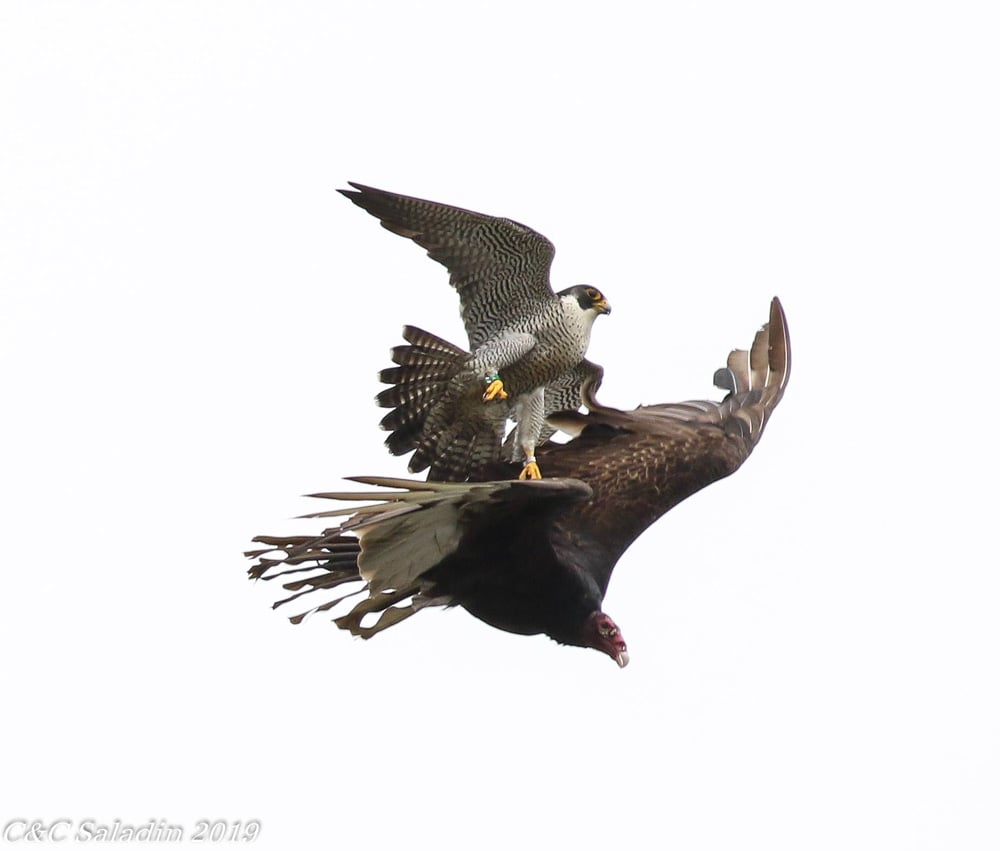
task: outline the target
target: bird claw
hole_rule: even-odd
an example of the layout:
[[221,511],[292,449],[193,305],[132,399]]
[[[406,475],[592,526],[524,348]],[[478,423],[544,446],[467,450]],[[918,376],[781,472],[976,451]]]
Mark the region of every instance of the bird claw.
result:
[[519,476],[519,480],[538,480],[543,479],[536,461],[532,461],[525,464]]
[[483,402],[488,402],[495,399],[504,400],[508,398],[508,394],[504,389],[503,381],[498,378],[491,380],[482,396]]

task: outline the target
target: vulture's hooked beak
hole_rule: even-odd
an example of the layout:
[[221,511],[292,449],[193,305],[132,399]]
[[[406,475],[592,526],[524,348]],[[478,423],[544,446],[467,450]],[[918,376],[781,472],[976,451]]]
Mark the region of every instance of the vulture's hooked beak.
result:
[[618,654],[614,659],[620,668],[626,667],[629,661],[629,656],[627,651],[623,651]]

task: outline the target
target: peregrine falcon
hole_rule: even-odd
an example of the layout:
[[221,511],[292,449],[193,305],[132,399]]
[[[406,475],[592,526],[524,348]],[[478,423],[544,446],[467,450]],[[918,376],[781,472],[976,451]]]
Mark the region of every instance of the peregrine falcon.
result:
[[[479,472],[505,454],[512,460],[524,461],[520,478],[541,479],[534,448],[550,434],[544,418],[555,411],[580,408],[583,390],[600,383],[601,369],[584,358],[595,318],[612,310],[605,296],[592,286],[574,286],[554,294],[548,278],[555,247],[543,236],[514,221],[351,183],[354,189],[339,191],[379,220],[386,229],[413,240],[450,271],[450,282],[460,296],[462,318],[469,338],[469,352],[410,325],[403,330],[408,345],[392,349],[394,367],[380,372],[382,382],[393,385],[376,398],[381,406],[394,408],[380,423],[391,435],[385,443],[396,456],[413,451],[408,470],[415,473],[428,468],[430,480],[459,481],[478,478]],[[503,449],[507,420],[513,418],[517,427]]]

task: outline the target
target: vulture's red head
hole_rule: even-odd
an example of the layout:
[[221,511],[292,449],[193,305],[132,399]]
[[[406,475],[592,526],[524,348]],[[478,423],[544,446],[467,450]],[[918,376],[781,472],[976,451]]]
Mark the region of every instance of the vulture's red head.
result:
[[607,615],[599,611],[594,613],[588,618],[584,631],[584,638],[587,646],[591,647],[607,654],[622,668],[626,666],[629,660],[626,643],[614,621]]

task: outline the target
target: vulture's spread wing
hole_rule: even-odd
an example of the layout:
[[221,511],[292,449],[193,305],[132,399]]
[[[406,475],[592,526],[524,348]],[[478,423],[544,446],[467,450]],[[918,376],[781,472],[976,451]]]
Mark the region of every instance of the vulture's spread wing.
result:
[[631,543],[652,523],[688,496],[736,471],[751,453],[784,392],[790,372],[791,358],[787,325],[781,304],[775,297],[771,305],[769,322],[758,332],[750,349],[730,352],[726,367],[716,372],[715,382],[730,392],[722,402],[700,401],[643,406],[628,412],[593,404],[588,415],[570,412],[550,417],[550,422],[576,437],[564,445],[548,443],[539,452],[539,459],[551,476],[573,475],[591,485],[595,497],[575,510],[567,521],[587,556],[588,568],[605,590],[615,563]]

